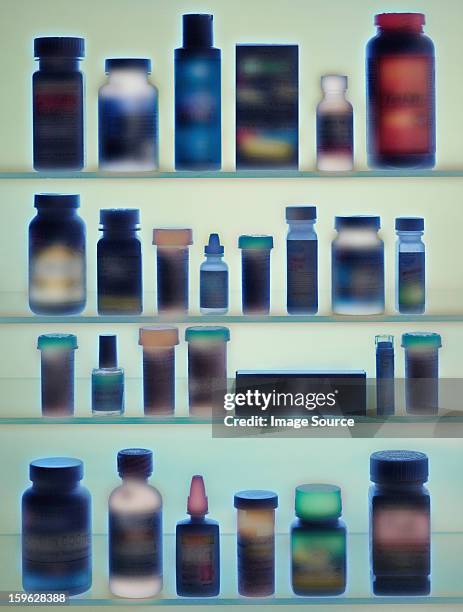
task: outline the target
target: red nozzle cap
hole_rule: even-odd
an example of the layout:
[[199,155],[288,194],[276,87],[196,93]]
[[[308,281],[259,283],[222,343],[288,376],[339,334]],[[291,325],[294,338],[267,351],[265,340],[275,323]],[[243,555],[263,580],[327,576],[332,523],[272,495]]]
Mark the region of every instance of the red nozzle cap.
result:
[[190,493],[188,497],[187,509],[187,513],[192,516],[205,516],[208,512],[208,499],[206,495],[205,487],[203,477],[199,475],[196,475],[192,477],[190,488]]
[[423,26],[425,23],[425,15],[421,13],[384,13],[375,15],[375,24],[381,28],[390,30],[399,29],[406,29],[416,31],[421,31]]

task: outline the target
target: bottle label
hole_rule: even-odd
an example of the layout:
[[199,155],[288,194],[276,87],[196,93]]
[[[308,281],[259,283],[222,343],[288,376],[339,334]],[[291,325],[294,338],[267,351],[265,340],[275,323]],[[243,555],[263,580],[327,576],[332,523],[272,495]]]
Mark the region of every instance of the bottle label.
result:
[[382,245],[374,248],[358,249],[335,248],[333,255],[333,300],[370,304],[384,301],[384,255]]
[[317,240],[287,240],[287,306],[289,310],[296,310],[316,312],[318,305],[318,275],[317,271],[318,265]]
[[86,531],[55,531],[51,528],[50,531],[35,529],[27,529],[23,532],[22,545],[23,557],[31,562],[38,563],[65,563],[84,559],[90,556],[91,538],[90,534]]
[[238,565],[239,589],[241,594],[254,593],[271,594],[274,590],[274,563],[275,545],[273,536],[263,536],[254,535],[253,537],[249,537],[238,536]]
[[318,153],[340,153],[353,154],[353,117],[351,112],[344,113],[321,113],[317,114],[317,149]]
[[425,154],[431,152],[434,116],[433,83],[434,64],[432,58],[418,55],[392,55],[382,57],[378,60],[377,69],[377,140],[379,152],[383,154]]
[[149,576],[162,574],[162,512],[152,512],[144,514],[127,513],[123,514],[109,511],[109,555],[110,573],[122,576]]
[[200,271],[200,308],[219,308],[223,309],[228,308],[228,271],[224,270],[225,271]]
[[92,377],[92,410],[104,412],[123,411],[124,383],[123,373],[119,372],[109,375],[107,371],[101,374],[96,373]]
[[[100,310],[113,310],[121,312],[142,310],[142,267],[140,255],[134,256],[126,254],[122,255],[112,254],[110,255],[99,255],[97,263],[98,269],[97,273],[98,277],[98,306]],[[113,250],[117,250],[117,245],[115,245]]]
[[181,562],[180,567],[180,580],[185,590],[211,586],[217,579],[215,572],[214,547],[214,537],[211,535],[188,534],[182,533],[180,537]]
[[410,308],[424,306],[425,300],[425,255],[423,251],[418,253],[399,253],[398,270],[399,280],[398,293],[399,291],[398,300],[400,308]]
[[30,261],[30,296],[31,300],[45,304],[53,305],[65,302],[78,302],[85,299],[85,258],[83,252],[69,247],[63,244],[56,243],[36,251]]

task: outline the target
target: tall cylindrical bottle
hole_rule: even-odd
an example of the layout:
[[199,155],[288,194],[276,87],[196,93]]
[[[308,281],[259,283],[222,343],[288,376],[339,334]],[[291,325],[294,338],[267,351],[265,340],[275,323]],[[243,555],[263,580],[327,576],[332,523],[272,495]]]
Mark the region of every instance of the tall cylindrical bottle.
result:
[[424,219],[420,217],[398,217],[395,222],[395,227],[398,238],[396,245],[396,308],[400,313],[409,314],[420,314],[424,312],[426,299],[425,246],[422,240],[424,229]]
[[394,354],[394,338],[390,335],[378,335],[375,337],[376,351],[376,407],[378,415],[393,415],[395,411],[395,403]]

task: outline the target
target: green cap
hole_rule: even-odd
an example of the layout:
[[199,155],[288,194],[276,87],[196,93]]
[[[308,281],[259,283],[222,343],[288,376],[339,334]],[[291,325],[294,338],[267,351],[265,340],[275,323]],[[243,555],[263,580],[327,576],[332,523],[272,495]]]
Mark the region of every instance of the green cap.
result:
[[410,332],[402,335],[402,347],[407,349],[411,348],[412,349],[439,348],[442,346],[440,334],[429,332]]
[[265,250],[269,250],[273,248],[273,237],[269,235],[240,235],[238,243],[238,247],[241,249]]
[[192,341],[221,341],[226,342],[230,340],[230,333],[228,327],[218,326],[194,326],[186,328],[185,333],[185,339],[187,342]]
[[73,334],[50,333],[52,334],[44,334],[39,336],[38,339],[37,348],[40,350],[52,349],[71,350],[78,348],[77,341],[77,337]]
[[325,484],[306,484],[296,487],[295,502],[295,511],[297,516],[303,520],[312,521],[318,521],[333,520],[339,518],[342,513],[341,491],[339,487],[335,485]]

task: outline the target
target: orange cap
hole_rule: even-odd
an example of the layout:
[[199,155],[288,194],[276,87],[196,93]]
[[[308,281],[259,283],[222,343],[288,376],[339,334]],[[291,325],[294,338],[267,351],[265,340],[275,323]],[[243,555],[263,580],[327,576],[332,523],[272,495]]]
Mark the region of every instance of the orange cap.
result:
[[153,244],[158,246],[173,247],[178,247],[191,245],[193,242],[192,233],[192,229],[188,228],[176,228],[172,229],[166,228],[153,228]]
[[154,326],[147,326],[139,329],[139,345],[146,347],[157,347],[161,348],[166,347],[171,347],[179,344],[179,333],[177,327],[166,325],[156,325]]

